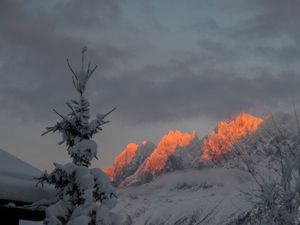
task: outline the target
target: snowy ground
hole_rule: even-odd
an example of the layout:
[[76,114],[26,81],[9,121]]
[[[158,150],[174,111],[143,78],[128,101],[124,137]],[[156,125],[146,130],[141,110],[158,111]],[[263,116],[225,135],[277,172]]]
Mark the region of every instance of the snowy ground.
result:
[[234,215],[238,214],[251,207],[241,191],[245,191],[255,188],[248,174],[239,170],[217,168],[212,169],[181,171],[175,172],[161,176],[151,183],[136,187],[130,187],[119,191],[119,202],[114,211],[121,214],[125,220],[123,224],[146,225],[173,225],[178,224],[182,225],[189,224],[193,221],[197,224],[202,224],[201,221],[205,224],[215,225],[216,224],[224,224],[229,218],[232,219]]
[[[131,187],[119,190],[119,201],[114,211],[121,214],[124,219],[124,225],[132,224],[137,225],[183,225],[188,224],[193,220],[197,224],[201,224],[218,225],[226,223],[227,221],[250,207],[249,203],[245,198],[243,192],[255,188],[248,174],[239,170],[231,169],[216,168],[211,169],[179,171],[163,175],[150,183],[135,187]],[[19,225],[41,225],[41,222],[30,222],[22,221]]]

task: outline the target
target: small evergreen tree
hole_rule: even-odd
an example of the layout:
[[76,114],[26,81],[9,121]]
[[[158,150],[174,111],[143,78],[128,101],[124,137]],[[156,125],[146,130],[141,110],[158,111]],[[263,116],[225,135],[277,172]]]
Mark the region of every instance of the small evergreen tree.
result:
[[41,178],[39,178],[41,182],[46,182],[54,186],[57,194],[55,202],[46,209],[46,218],[44,222],[45,225],[111,225],[118,224],[119,217],[108,211],[116,204],[116,196],[108,178],[99,168],[88,169],[92,159],[97,157],[97,145],[92,139],[93,135],[101,131],[104,124],[109,123],[105,119],[115,108],[104,114],[97,114],[96,119],[90,120],[90,108],[88,99],[84,97],[87,83],[97,66],[91,68],[91,62],[85,69],[85,53],[87,49],[85,46],[82,51],[82,64],[79,72],[74,71],[67,59],[68,66],[72,74],[72,78],[74,86],[79,95],[78,100],[71,100],[65,103],[71,112],[67,115],[63,115],[54,110],[54,112],[62,119],[51,127],[47,127],[45,132],[42,135],[52,132],[59,132],[62,136],[62,140],[59,144],[66,144],[68,153],[72,159],[72,163],[62,164],[54,163],[55,169],[50,173],[45,172]]

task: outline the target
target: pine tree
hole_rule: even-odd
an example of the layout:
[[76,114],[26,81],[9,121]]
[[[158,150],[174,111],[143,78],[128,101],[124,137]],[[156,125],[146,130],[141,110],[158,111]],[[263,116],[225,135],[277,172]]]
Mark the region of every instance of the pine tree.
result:
[[84,47],[81,52],[82,56],[81,68],[79,72],[75,72],[67,59],[68,66],[72,74],[72,80],[75,88],[79,95],[78,100],[71,100],[66,102],[67,107],[70,109],[70,113],[66,115],[61,114],[54,110],[54,112],[62,119],[52,127],[46,127],[46,131],[42,135],[52,132],[58,132],[62,135],[62,140],[59,144],[66,144],[68,153],[72,159],[72,163],[62,164],[54,163],[55,169],[50,173],[45,172],[40,178],[40,182],[46,182],[54,186],[57,194],[55,202],[46,209],[46,218],[44,222],[45,225],[111,225],[118,224],[119,217],[109,211],[116,203],[116,196],[108,178],[100,169],[96,168],[90,169],[89,167],[93,158],[97,158],[97,144],[92,139],[93,135],[102,130],[102,126],[110,121],[104,120],[115,108],[104,114],[97,114],[96,119],[90,120],[90,107],[88,99],[84,95],[87,83],[98,66],[92,68],[90,62],[85,69],[85,53],[88,49]]

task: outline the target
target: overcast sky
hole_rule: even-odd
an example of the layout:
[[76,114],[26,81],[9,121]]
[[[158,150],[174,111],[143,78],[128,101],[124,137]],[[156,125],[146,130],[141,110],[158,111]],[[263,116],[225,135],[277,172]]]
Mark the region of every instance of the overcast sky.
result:
[[145,1],[137,0],[55,0],[51,1],[29,0],[0,0],[0,147],[40,168],[50,169],[53,161],[62,163],[68,160],[64,146],[55,145],[60,139],[58,135],[40,136],[46,126],[53,124],[59,119],[52,111],[53,107],[63,113],[67,112],[65,101],[76,96],[66,62],[67,57],[74,66],[79,66],[80,52],[83,46],[88,46],[87,57],[99,67],[88,85],[87,95],[90,99],[93,113],[104,112],[115,106],[119,109],[109,116],[112,123],[105,126],[103,132],[96,136],[99,160],[95,162],[94,166],[104,167],[112,163],[113,159],[128,142],[140,142],[145,139],[155,142],[170,129],[178,129],[190,132],[195,129],[200,137],[208,133],[218,121],[244,111],[260,116],[280,110],[291,111],[292,100],[299,106],[300,82],[300,13],[300,1],[294,0],[161,0]]

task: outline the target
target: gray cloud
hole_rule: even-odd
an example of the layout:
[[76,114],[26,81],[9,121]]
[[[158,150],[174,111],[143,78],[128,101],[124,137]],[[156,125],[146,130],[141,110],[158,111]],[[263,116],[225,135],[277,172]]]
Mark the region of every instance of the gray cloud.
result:
[[243,21],[245,24],[244,28],[241,27],[240,31],[244,31],[244,35],[251,37],[255,36],[258,37],[271,38],[275,36],[282,35],[282,37],[287,36],[293,37],[298,39],[300,33],[298,28],[298,24],[300,4],[298,1],[290,0],[285,1],[275,0],[276,1],[268,0],[264,0],[262,1],[256,0],[252,1],[244,1],[248,6],[250,5],[256,9],[256,14],[252,17],[247,20]]
[[[175,124],[179,130],[185,124],[190,124],[200,118],[203,123],[210,124],[241,111],[251,111],[259,114],[279,108],[289,110],[292,98],[299,105],[300,80],[298,61],[300,57],[298,20],[300,3],[292,0],[284,1],[262,0],[225,1],[193,1],[189,2],[173,1],[168,4],[155,1],[148,3],[137,1],[97,0],[53,1],[43,2],[36,0],[25,1],[17,0],[1,0],[0,5],[0,106],[0,124],[6,124],[10,120],[17,120],[9,132],[21,134],[21,129],[24,124],[47,124],[57,120],[56,116],[50,109],[55,108],[62,112],[67,112],[64,102],[75,95],[66,63],[67,56],[75,68],[80,60],[80,50],[85,44],[89,47],[88,58],[100,66],[90,83],[88,92],[94,112],[104,112],[114,106],[119,107],[112,117],[117,121],[115,140],[128,140],[124,133],[130,133],[131,137],[140,136],[141,132],[150,133],[155,127],[172,128]],[[31,147],[32,135],[28,135],[27,148]],[[31,132],[40,133],[36,127],[31,127]],[[114,140],[113,149],[120,150]],[[0,141],[8,146],[9,139]],[[129,132],[133,126],[135,131]],[[112,138],[105,136],[110,142]],[[105,143],[107,148],[112,145]],[[41,141],[37,146],[43,146]],[[107,158],[111,157],[107,152]]]
[[[232,113],[259,107],[266,104],[269,108],[275,107],[281,102],[295,98],[299,95],[298,89],[300,82],[300,77],[291,71],[283,72],[276,74],[269,74],[264,70],[249,76],[241,76],[225,71],[208,67],[208,66],[223,60],[228,54],[228,49],[217,44],[219,56],[210,60],[210,56],[206,61],[192,55],[174,60],[164,65],[158,65],[148,66],[142,69],[129,72],[117,77],[94,76],[91,85],[92,100],[95,104],[95,110],[108,109],[111,103],[119,108],[117,116],[129,122],[140,123],[166,122],[176,120],[182,120],[188,117],[207,116],[214,118],[222,118]],[[73,95],[72,87],[65,62],[63,57],[45,70],[45,65],[38,65],[33,71],[41,76],[26,77],[32,80],[23,88],[10,87],[3,89],[0,101],[3,110],[7,109],[19,116],[18,112],[22,112],[23,116],[38,120],[46,120],[50,118],[51,108],[57,107],[64,112],[63,102]],[[70,51],[77,48],[77,43],[69,47]],[[207,44],[205,48],[215,51],[216,49]],[[201,64],[196,69],[192,69],[195,63]],[[55,58],[56,53],[53,49],[53,55],[47,59]],[[107,56],[114,51],[109,48]],[[116,50],[117,54],[123,55]],[[20,74],[20,78],[25,74]],[[55,63],[60,65],[58,68]],[[111,58],[115,57],[113,53]]]
[[[206,38],[200,39],[197,43],[200,54],[184,53],[180,52],[163,65],[150,63],[140,69],[132,68],[125,73],[114,69],[118,62],[123,61],[132,56],[128,49],[117,47],[115,43],[108,41],[101,41],[92,44],[92,49],[89,53],[89,57],[103,65],[99,73],[104,73],[110,70],[117,72],[121,76],[113,77],[105,76],[95,77],[91,90],[97,90],[93,95],[93,101],[97,102],[97,110],[104,101],[120,107],[117,116],[135,123],[148,123],[177,120],[181,120],[187,117],[208,116],[215,118],[223,117],[233,112],[254,108],[263,105],[267,105],[271,108],[288,99],[298,95],[297,88],[299,80],[293,71],[279,71],[275,74],[270,74],[266,68],[260,68],[259,73],[252,68],[252,72],[245,69],[241,75],[235,67],[234,63],[241,60],[248,48],[242,49],[235,49],[226,39],[216,40]],[[84,46],[88,39],[65,35],[53,25],[53,17],[59,18],[58,14],[70,22],[75,17],[74,21],[82,17],[85,22],[79,23],[79,27],[85,23],[91,24],[90,20],[97,21],[101,20],[94,11],[99,5],[105,5],[103,10],[111,12],[104,17],[115,22],[120,15],[121,10],[117,3],[106,4],[93,1],[89,4],[83,4],[78,1],[64,3],[58,3],[52,7],[59,10],[52,15],[50,9],[48,19],[42,18],[42,23],[38,25],[34,22],[36,15],[31,15],[24,5],[17,4],[17,1],[7,1],[5,8],[9,8],[10,12],[17,13],[23,22],[18,23],[6,21],[1,39],[6,50],[2,54],[3,63],[2,68],[7,86],[1,89],[1,102],[3,109],[16,113],[22,111],[22,116],[40,120],[47,120],[51,111],[48,107],[62,107],[63,103],[59,104],[58,100],[64,99],[64,96],[72,96],[73,91],[65,62],[66,56],[71,56],[71,61],[78,62],[80,46]],[[299,57],[299,49],[288,47],[277,48],[263,47],[259,44],[251,50],[256,54],[275,62],[282,61]],[[220,31],[225,37],[234,30],[241,33],[245,32],[234,28],[222,29],[215,23],[209,23],[214,26],[213,32]],[[250,24],[251,33],[258,33],[264,35],[257,27]],[[88,7],[92,8],[91,17],[80,14],[88,11]],[[77,8],[82,9],[76,17]],[[108,103],[104,104],[103,108],[109,108]],[[242,45],[238,40],[236,45]]]
[[[50,19],[41,16],[37,23],[37,18],[35,14],[31,14],[28,10],[29,6],[18,1],[2,1],[0,9],[0,22],[1,26],[0,45],[2,49],[0,56],[1,79],[0,90],[1,95],[0,102],[2,106],[1,110],[8,111],[13,115],[23,117],[28,117],[32,119],[47,119],[49,116],[49,107],[56,105],[58,99],[62,99],[63,96],[69,96],[73,93],[68,70],[66,66],[66,59],[68,56],[75,66],[79,60],[79,55],[81,47],[89,43],[92,48],[89,52],[89,57],[93,58],[96,62],[101,62],[101,68],[104,72],[109,68],[114,67],[117,62],[124,60],[129,57],[129,53],[124,50],[117,47],[110,43],[99,42],[94,44],[83,38],[69,36],[58,31]],[[72,5],[82,1],[72,1],[70,8],[76,7]],[[96,2],[88,6],[95,10]],[[85,7],[85,12],[90,10]],[[114,5],[117,3],[109,3]]]
[[90,0],[84,1],[77,0],[73,1],[56,1],[56,3],[53,7],[52,17],[53,17],[55,22],[67,26],[84,27],[84,28],[88,27],[95,26],[105,27],[113,25],[120,19],[121,12],[121,8],[120,6],[121,2],[117,0]]
[[[212,118],[222,118],[234,112],[236,113],[245,110],[258,109],[263,106],[267,107],[271,110],[277,107],[279,103],[284,103],[286,107],[291,107],[291,99],[298,99],[299,93],[300,77],[292,72],[288,72],[276,75],[272,74],[261,74],[251,77],[234,76],[231,74],[213,70],[206,74],[187,74],[175,77],[165,82],[156,82],[149,80],[145,80],[136,76],[128,76],[117,79],[109,79],[104,81],[101,87],[102,93],[98,99],[107,99],[111,102],[115,102],[119,107],[120,116],[135,122],[147,122],[151,123],[176,120],[181,120],[185,118],[205,116]],[[118,90],[117,92],[110,92],[114,88]]]

